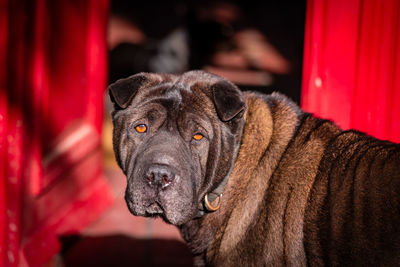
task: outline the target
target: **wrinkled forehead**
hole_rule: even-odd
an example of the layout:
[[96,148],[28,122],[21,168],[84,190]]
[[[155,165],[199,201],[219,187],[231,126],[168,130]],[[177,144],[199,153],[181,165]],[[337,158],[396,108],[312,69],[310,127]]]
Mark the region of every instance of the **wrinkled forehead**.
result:
[[166,78],[160,79],[157,83],[153,83],[140,89],[137,94],[132,103],[132,106],[143,105],[153,103],[157,103],[163,105],[167,109],[171,111],[173,110],[177,111],[181,110],[190,111],[197,113],[215,113],[214,106],[210,92],[210,83],[211,82],[197,79],[179,79],[173,76],[169,76]]

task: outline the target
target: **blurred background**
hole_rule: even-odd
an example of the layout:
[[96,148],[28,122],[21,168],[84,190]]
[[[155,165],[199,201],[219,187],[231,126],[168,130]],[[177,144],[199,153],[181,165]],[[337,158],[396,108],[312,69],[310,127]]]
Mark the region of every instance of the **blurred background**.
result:
[[126,1],[120,0],[0,0],[0,266],[192,266],[191,254],[176,228],[156,219],[135,217],[129,213],[124,201],[126,179],[116,164],[112,149],[111,105],[106,88],[110,83],[142,71],[151,72],[181,73],[193,69],[202,69],[230,79],[243,90],[255,90],[265,93],[278,91],[290,97],[308,112],[331,119],[344,129],[355,128],[380,138],[400,142],[400,0],[375,1],[369,0],[230,1],[214,0],[195,1],[173,0]]
[[253,3],[246,1],[152,1],[139,4],[131,1],[113,0],[111,4],[111,13],[108,28],[109,66],[109,81],[113,82],[118,79],[141,71],[179,73],[193,69],[203,69],[226,77],[245,89],[256,89],[267,93],[274,90],[278,90],[292,97],[296,102],[300,103],[300,92],[305,16],[305,1],[295,1],[290,4],[286,2],[268,1]]

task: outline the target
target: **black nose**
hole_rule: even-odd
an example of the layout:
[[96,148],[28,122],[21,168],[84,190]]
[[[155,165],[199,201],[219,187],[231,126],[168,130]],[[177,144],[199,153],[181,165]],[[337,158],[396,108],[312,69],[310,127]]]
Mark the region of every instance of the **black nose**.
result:
[[160,190],[161,189],[162,190],[166,188],[171,185],[175,177],[175,173],[174,172],[169,166],[165,165],[151,165],[145,174],[145,178],[150,186],[155,187]]

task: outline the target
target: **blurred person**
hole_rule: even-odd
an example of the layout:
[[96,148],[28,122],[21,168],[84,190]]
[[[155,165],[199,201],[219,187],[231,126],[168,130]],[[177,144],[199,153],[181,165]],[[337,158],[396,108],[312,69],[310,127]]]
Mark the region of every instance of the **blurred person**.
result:
[[[175,73],[180,73],[190,69],[198,69],[207,67],[212,71],[224,71],[228,73],[234,69],[244,70],[251,68],[278,73],[287,73],[290,64],[267,41],[260,31],[246,27],[242,14],[238,6],[224,1],[218,1],[205,5],[204,3],[192,5],[187,14],[187,23],[175,29],[163,39],[158,41],[146,41],[145,33],[132,23],[130,27],[120,17],[112,16],[110,20],[110,62],[124,78],[126,72],[134,73],[144,71]],[[121,36],[122,32],[126,32],[126,36]],[[128,53],[131,56],[123,56]],[[231,77],[235,80],[235,76]]]
[[[271,73],[285,74],[290,70],[290,63],[268,42],[266,37],[258,30],[248,24],[243,14],[238,6],[226,1],[211,2],[210,5],[200,4],[195,10],[195,14],[189,17],[189,31],[192,30],[191,39],[191,44],[192,52],[191,65],[195,68],[203,68],[211,72],[225,77],[238,84],[253,85],[269,85],[272,81]],[[209,42],[209,36],[213,36],[213,42]]]

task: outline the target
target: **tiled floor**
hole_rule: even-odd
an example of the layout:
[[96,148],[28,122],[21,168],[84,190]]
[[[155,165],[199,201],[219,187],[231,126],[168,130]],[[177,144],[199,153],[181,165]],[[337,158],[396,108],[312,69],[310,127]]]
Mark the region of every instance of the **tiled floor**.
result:
[[110,185],[115,197],[115,204],[97,220],[86,229],[83,232],[81,236],[75,236],[63,237],[63,247],[62,260],[65,267],[72,266],[76,267],[85,266],[192,266],[192,255],[182,239],[178,230],[175,226],[169,225],[165,223],[160,219],[151,219],[133,216],[126,206],[124,199],[124,194],[126,183],[126,178],[116,165],[111,150],[110,124],[106,123],[104,131],[105,139],[104,149],[105,153],[106,169],[105,174],[109,181]]

